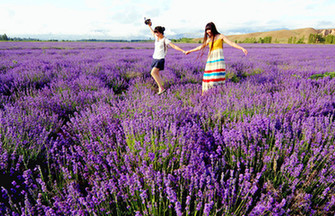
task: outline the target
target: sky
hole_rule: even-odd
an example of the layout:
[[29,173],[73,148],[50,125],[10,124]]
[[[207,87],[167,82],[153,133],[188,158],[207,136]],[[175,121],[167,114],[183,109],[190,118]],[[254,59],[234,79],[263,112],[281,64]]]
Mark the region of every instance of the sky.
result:
[[209,1],[189,0],[0,0],[0,35],[5,34],[10,38],[19,37],[28,37],[42,39],[65,39],[69,40],[76,39],[151,39],[152,37],[148,28],[144,23],[144,17],[151,18],[154,27],[158,25],[166,27],[165,36],[172,39],[184,37],[203,37],[205,25],[209,22],[214,22],[219,32],[228,35],[288,29],[295,29],[311,27],[316,29],[335,28],[335,0],[213,0]]

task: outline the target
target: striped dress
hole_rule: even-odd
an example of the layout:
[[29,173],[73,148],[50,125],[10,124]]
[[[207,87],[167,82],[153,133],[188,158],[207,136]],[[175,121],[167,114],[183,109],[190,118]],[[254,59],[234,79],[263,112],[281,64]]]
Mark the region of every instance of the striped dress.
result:
[[[202,91],[204,92],[211,88],[212,88],[217,85],[223,84],[225,81],[226,70],[224,57],[223,54],[223,39],[219,39],[214,41],[214,43],[213,48],[208,57],[207,62],[205,68],[202,84]],[[213,42],[209,42],[209,48],[211,48]]]

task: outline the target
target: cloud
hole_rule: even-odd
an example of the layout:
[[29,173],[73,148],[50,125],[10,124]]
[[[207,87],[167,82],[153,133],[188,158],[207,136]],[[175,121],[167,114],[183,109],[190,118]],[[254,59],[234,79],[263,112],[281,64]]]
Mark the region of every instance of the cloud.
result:
[[329,26],[333,26],[334,29],[335,27],[335,22],[330,21],[326,21],[322,20],[320,21],[318,21],[316,25],[320,27],[318,28],[329,28]]
[[138,11],[135,9],[130,10],[130,8],[126,8],[128,9],[124,9],[121,11],[119,11],[112,16],[112,19],[118,22],[118,23],[125,24],[129,24],[138,23],[141,18],[142,18],[142,14]]
[[319,28],[334,28],[333,13],[335,9],[335,4],[333,0],[321,0],[317,1],[311,0],[235,0],[234,2],[226,0],[213,0],[209,3],[191,0],[114,0],[60,0],[56,1],[48,0],[17,0],[0,4],[0,20],[7,20],[0,25],[0,34],[5,33],[10,36],[26,34],[72,35],[96,37],[117,38],[142,37],[146,38],[152,36],[143,22],[143,17],[151,18],[154,26],[159,25],[166,27],[166,36],[173,38],[182,35],[193,37],[202,37],[205,25],[211,21],[215,23],[220,32],[225,34],[246,33],[257,31],[267,31],[285,28],[290,29],[310,27]]

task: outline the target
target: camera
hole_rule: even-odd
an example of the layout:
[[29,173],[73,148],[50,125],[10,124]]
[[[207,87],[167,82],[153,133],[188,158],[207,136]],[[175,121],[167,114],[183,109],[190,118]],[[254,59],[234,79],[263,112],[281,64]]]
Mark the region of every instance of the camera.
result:
[[144,17],[144,21],[145,19],[144,23],[147,25],[149,25],[151,23],[151,19],[146,19],[146,17]]

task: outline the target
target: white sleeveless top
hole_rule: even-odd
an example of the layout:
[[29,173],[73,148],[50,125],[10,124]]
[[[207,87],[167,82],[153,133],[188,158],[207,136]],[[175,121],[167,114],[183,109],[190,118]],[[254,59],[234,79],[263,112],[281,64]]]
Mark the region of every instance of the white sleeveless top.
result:
[[171,41],[165,37],[162,39],[158,40],[158,39],[155,35],[155,47],[153,57],[155,59],[164,59],[167,53],[167,45],[172,42]]

